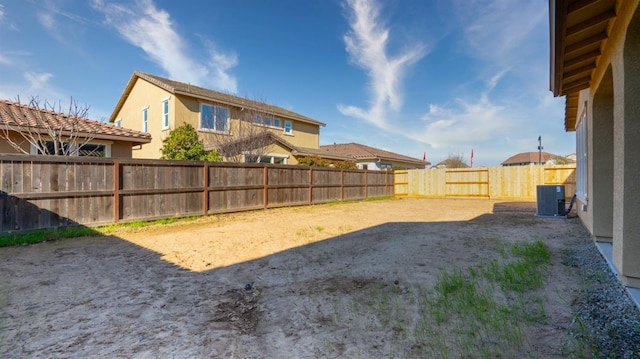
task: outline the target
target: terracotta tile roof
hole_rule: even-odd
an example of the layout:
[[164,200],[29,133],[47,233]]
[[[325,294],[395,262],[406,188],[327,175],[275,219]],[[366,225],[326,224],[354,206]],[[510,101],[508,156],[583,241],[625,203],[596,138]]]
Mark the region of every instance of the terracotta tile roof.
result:
[[[66,114],[51,111],[6,100],[0,100],[0,126],[6,127],[25,126],[29,126],[37,131],[41,130],[44,134],[46,130],[38,123],[37,118],[44,118],[50,123],[64,131],[71,131],[74,118]],[[119,127],[106,123],[88,119],[80,118],[76,124],[77,128],[74,130],[81,134],[89,134],[97,139],[105,139],[138,143],[149,143],[151,140],[151,135],[147,133]]]
[[135,71],[111,116],[110,122],[115,121],[114,117],[123,104],[129,92],[138,78],[143,79],[173,94],[178,94],[220,103],[233,106],[267,112],[272,115],[325,127],[324,123],[280,107],[216,91],[186,83],[173,80],[141,72]]
[[410,163],[422,165],[426,164],[430,164],[419,159],[376,148],[356,143],[347,143],[343,144],[324,145],[320,146],[319,155],[323,154],[339,156],[350,158],[357,160],[367,160],[371,159],[375,160],[379,159],[386,160],[390,160]]
[[[523,153],[519,153],[515,155],[510,157],[500,164],[504,165],[526,164],[535,163],[539,163],[539,152],[525,152]],[[554,154],[546,152],[542,152],[541,157],[542,163],[559,156]]]

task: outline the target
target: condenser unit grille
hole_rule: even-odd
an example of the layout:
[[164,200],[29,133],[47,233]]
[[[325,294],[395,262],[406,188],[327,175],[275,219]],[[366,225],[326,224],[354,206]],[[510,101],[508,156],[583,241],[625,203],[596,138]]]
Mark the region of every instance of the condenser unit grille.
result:
[[564,185],[537,185],[537,216],[551,216],[555,217],[560,216],[565,216],[565,196]]

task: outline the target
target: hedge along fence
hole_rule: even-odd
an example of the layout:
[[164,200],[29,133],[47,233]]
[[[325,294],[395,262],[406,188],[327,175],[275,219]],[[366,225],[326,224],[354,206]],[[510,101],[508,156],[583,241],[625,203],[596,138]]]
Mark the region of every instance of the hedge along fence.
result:
[[19,230],[53,228],[77,224],[96,225],[139,220],[148,220],[180,216],[201,215],[289,206],[306,205],[393,195],[393,172],[387,172],[263,164],[212,163],[197,161],[134,160],[75,157],[36,156],[0,154],[0,233]]
[[394,192],[396,196],[426,197],[435,198],[457,198],[464,197],[506,200],[519,200],[536,201],[536,185],[565,185],[565,194],[569,199],[573,196],[576,186],[575,164],[569,165],[515,166],[480,168],[411,170],[396,171],[394,180],[395,186]]

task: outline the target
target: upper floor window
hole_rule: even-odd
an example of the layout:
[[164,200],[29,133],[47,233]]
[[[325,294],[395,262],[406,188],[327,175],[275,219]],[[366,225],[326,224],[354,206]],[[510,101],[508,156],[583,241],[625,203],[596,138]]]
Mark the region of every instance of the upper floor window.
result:
[[222,132],[228,132],[229,128],[229,112],[228,108],[213,105],[201,104],[200,119],[200,129],[204,129]]
[[142,109],[142,131],[144,132],[148,132],[148,107]]
[[267,126],[272,127],[282,128],[282,121],[278,118],[260,115],[255,115],[253,118],[254,123]]
[[166,99],[162,102],[162,129],[168,129],[169,127],[169,101],[170,100]]
[[284,123],[284,133],[287,134],[293,134],[292,123],[291,121],[285,120]]
[[115,126],[118,127],[122,127],[122,121],[121,119],[117,119],[115,122]]

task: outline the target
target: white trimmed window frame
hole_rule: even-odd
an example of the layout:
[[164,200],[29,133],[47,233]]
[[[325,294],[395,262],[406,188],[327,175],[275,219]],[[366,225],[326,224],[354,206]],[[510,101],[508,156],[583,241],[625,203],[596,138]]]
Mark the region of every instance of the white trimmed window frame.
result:
[[289,120],[284,120],[284,124],[283,133],[287,135],[293,135],[293,122]]
[[162,130],[168,130],[169,128],[169,98],[167,97],[161,101],[162,115]]
[[148,123],[148,118],[149,106],[145,106],[147,107],[142,108],[142,132],[148,133],[148,128],[149,130]]
[[[230,112],[230,108],[213,104],[205,103],[200,103],[199,124],[198,131],[211,132],[225,134],[230,134],[230,118],[231,114]],[[203,107],[208,107],[212,108],[212,113],[213,117],[212,122],[213,128],[203,127]],[[216,126],[220,119],[216,118],[215,109],[217,108],[226,110],[226,119],[224,119],[225,125],[223,125],[227,128],[222,129],[218,129]]]
[[[111,147],[113,143],[113,141],[93,140],[92,140],[87,143],[89,145],[102,145],[104,146],[105,154],[104,158],[111,158]],[[32,145],[30,145],[30,153],[33,155],[41,155],[36,147]],[[46,141],[49,142],[53,142],[50,140]],[[77,150],[76,153],[77,155]]]
[[576,175],[576,197],[584,203],[587,203],[588,197],[588,136],[587,115],[585,110],[579,120],[581,121],[576,125],[576,160],[577,164]]

